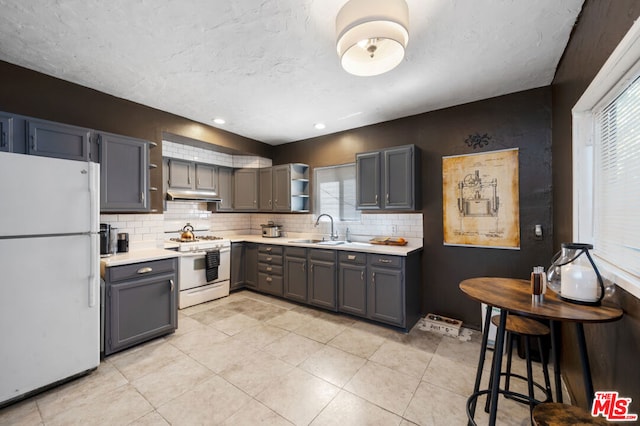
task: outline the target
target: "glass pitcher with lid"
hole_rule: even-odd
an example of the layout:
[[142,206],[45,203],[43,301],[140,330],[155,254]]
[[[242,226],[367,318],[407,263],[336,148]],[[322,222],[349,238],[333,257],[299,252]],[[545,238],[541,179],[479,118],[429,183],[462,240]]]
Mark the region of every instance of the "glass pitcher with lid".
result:
[[599,305],[605,294],[603,280],[589,252],[594,246],[590,244],[576,243],[562,243],[561,249],[553,258],[547,275],[548,286],[564,300],[575,303],[591,305]]

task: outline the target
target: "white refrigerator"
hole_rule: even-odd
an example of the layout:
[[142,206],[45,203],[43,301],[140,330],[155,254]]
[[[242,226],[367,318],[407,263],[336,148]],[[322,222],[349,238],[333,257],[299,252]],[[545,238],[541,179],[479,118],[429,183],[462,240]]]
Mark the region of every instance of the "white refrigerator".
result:
[[99,296],[99,164],[0,152],[0,406],[34,393],[48,386],[91,371],[99,365],[100,305]]

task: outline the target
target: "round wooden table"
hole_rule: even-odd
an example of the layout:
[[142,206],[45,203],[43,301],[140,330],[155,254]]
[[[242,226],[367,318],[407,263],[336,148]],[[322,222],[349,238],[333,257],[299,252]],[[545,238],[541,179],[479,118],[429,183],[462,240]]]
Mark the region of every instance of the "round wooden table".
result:
[[506,319],[509,312],[540,319],[551,321],[552,347],[557,400],[562,403],[559,362],[556,353],[558,323],[563,322],[571,322],[576,324],[579,351],[581,360],[587,401],[592,402],[594,394],[583,324],[588,323],[598,323],[616,321],[622,317],[623,311],[617,307],[580,305],[562,300],[557,294],[550,290],[545,293],[543,302],[533,304],[529,280],[506,278],[480,277],[468,279],[461,282],[459,286],[462,292],[472,299],[487,305],[487,314],[485,320],[485,330],[489,329],[492,306],[500,309],[500,320],[495,341],[494,356],[493,382],[497,385],[484,392],[479,390],[486,349],[487,333],[483,333],[482,347],[477,371],[473,399],[469,415],[471,421],[475,411],[475,399],[479,393],[490,393],[490,426],[495,424],[496,416]]

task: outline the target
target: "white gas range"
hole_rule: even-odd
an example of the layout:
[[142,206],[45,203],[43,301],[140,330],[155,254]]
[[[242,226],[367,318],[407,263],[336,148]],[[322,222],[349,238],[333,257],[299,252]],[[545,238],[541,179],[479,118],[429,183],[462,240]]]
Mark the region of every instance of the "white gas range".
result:
[[185,308],[229,295],[230,265],[230,240],[222,237],[203,235],[196,236],[194,240],[186,241],[182,240],[178,237],[169,239],[165,244],[165,248],[173,249],[179,251],[179,309]]

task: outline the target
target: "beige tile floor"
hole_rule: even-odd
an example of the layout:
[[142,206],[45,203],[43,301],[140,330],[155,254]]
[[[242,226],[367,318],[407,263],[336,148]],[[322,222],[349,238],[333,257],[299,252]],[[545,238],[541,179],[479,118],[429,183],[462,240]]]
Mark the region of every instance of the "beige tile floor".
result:
[[[473,331],[470,339],[452,338],[414,328],[409,334],[350,317],[317,310],[247,291],[241,291],[228,297],[179,311],[179,329],[173,334],[106,358],[92,374],[0,410],[0,425],[257,425],[466,425],[465,403],[472,392],[480,345],[480,333]],[[528,407],[500,398],[498,423],[502,425],[529,425]],[[487,424],[488,416],[479,407],[476,417],[478,424]],[[524,373],[524,362],[515,356],[515,371]]]

